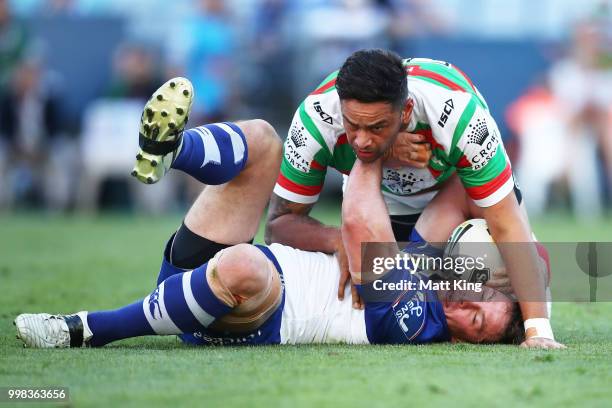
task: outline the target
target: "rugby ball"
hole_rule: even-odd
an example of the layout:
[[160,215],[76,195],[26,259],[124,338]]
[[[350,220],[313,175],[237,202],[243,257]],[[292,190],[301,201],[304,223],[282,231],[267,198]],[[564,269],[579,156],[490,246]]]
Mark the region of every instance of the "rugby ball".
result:
[[[455,259],[459,258],[463,258],[466,266],[470,266],[465,268],[455,268],[454,278],[461,279],[471,282],[478,282],[485,283],[491,278],[492,274],[495,270],[504,266],[504,263],[500,253],[489,231],[486,221],[483,219],[472,219],[464,222],[454,229],[449,238],[445,249],[444,256]],[[471,262],[465,261],[471,258]]]

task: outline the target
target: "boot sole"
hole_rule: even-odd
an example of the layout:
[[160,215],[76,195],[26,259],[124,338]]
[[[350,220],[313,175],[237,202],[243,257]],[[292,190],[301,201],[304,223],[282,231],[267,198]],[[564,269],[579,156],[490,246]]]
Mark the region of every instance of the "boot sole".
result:
[[[141,117],[140,132],[145,138],[160,142],[173,141],[181,134],[187,122],[193,99],[193,87],[189,79],[178,77],[166,82],[154,93],[145,106]],[[165,174],[167,169],[163,161],[165,156],[147,153],[140,148],[136,157],[136,163],[131,174],[144,184],[153,184],[160,180]]]

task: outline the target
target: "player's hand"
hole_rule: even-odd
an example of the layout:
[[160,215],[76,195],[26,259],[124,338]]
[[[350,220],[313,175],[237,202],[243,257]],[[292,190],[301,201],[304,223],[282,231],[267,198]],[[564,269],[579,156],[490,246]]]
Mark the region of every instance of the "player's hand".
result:
[[[346,284],[352,280],[349,269],[348,257],[341,239],[340,239],[337,246],[336,257],[338,261],[340,269],[340,276],[337,296],[339,300],[343,300],[345,292]],[[351,281],[351,291],[353,309],[363,309],[364,305],[358,292],[357,289]]]
[[507,295],[513,294],[513,291],[507,271],[505,267],[502,267],[495,270],[492,275],[490,279],[486,282],[485,286],[487,286],[499,291]]
[[566,349],[566,346],[553,340],[547,338],[539,337],[532,337],[525,340],[520,346],[523,348],[548,349]]
[[427,165],[432,155],[430,143],[426,143],[425,136],[418,134],[403,131],[399,133],[395,142],[389,149],[384,157],[384,166],[392,168],[397,168],[405,166],[419,168],[425,168]]

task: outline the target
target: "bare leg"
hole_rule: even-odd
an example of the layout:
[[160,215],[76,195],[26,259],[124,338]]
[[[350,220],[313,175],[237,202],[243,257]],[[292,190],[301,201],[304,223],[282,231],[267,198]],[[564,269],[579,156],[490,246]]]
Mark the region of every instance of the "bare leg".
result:
[[205,125],[182,132],[189,115],[193,100],[193,88],[188,79],[179,77],[169,80],[156,91],[146,104],[141,119],[139,135],[139,149],[132,175],[145,184],[157,183],[170,169],[180,170],[207,185],[187,214],[184,222],[187,238],[196,247],[201,246],[198,237],[219,244],[232,244],[251,240],[257,230],[262,213],[268,201],[280,167],[282,144],[272,126],[262,120],[251,120],[238,123],[220,123]]
[[[86,345],[97,347],[122,339],[146,335],[166,335],[188,333],[209,329],[216,330],[222,328],[223,332],[235,330],[244,333],[245,329],[252,330],[261,327],[276,310],[282,296],[280,278],[271,261],[257,248],[248,244],[240,244],[225,249],[206,265],[190,271],[174,275],[165,280],[148,296],[118,309],[92,312],[80,312],[73,315],[21,314],[15,320],[18,336],[27,346],[36,348],[79,347]],[[259,342],[275,342],[274,337],[264,337]],[[207,340],[202,340],[197,344],[212,344]]]
[[206,186],[187,213],[184,223],[193,232],[212,241],[228,245],[249,241],[257,232],[261,217],[270,197],[279,172],[282,155],[282,142],[271,125],[262,120],[250,120],[237,123],[245,135],[248,151],[248,160],[245,168],[239,175],[227,183],[215,186]]

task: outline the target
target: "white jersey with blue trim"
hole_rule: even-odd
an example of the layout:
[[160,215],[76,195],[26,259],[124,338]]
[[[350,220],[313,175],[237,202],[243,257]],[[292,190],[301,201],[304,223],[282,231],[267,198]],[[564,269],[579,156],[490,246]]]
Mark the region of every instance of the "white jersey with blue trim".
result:
[[347,286],[344,300],[338,300],[337,293],[340,271],[337,260],[334,256],[318,252],[303,251],[279,244],[273,244],[268,247],[277,259],[283,270],[285,286],[285,300],[281,323],[281,344],[343,343],[350,344],[368,344],[363,310],[352,309],[350,287]]
[[[450,339],[442,306],[434,292],[421,290],[403,293],[391,302],[369,297],[373,300],[368,302],[368,296],[364,297],[366,304],[365,311],[352,308],[352,301],[349,285],[345,290],[345,298],[341,301],[336,297],[340,273],[339,265],[335,256],[317,252],[304,251],[278,244],[273,244],[268,247],[282,266],[285,285],[285,301],[282,315],[280,336],[282,344],[343,343],[350,344],[418,344],[445,341]],[[397,273],[386,276],[385,280],[427,279],[421,276],[411,275],[405,271],[397,271]]]
[[[347,344],[418,344],[445,341],[449,338],[441,305],[433,293],[420,292],[403,294],[393,301],[378,301],[366,302],[366,311],[353,309],[350,288],[346,287],[343,301],[337,299],[337,291],[340,274],[339,264],[335,256],[317,252],[303,251],[279,244],[273,244],[267,247],[259,247],[265,252],[270,251],[280,267],[284,291],[283,299],[276,312],[258,329],[243,335],[226,335],[207,330],[196,333],[187,341],[202,345],[238,345],[342,343]],[[398,271],[396,278],[407,279],[406,273]],[[395,279],[390,276],[384,279]]]

